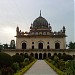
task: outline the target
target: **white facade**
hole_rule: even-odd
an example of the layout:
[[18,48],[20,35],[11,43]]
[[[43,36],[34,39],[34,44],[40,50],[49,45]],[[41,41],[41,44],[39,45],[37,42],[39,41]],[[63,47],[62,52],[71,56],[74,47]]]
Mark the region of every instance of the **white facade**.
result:
[[[66,45],[65,38],[55,38],[47,37],[43,37],[39,36],[41,37],[26,37],[28,38],[25,37],[21,38],[17,38],[16,41],[16,49],[22,49],[22,43],[26,43],[26,49],[32,49],[32,46],[34,46],[34,49],[39,49],[38,45],[39,43],[43,43],[43,49],[47,49],[47,46],[51,47],[49,48],[51,49],[55,49],[55,43],[59,43],[60,45],[60,49],[65,49],[66,47]],[[31,43],[34,42],[34,44]],[[49,41],[49,44],[48,43]]]
[[19,27],[17,27],[16,32],[17,32],[16,37],[16,49],[65,49],[66,47],[66,40],[65,36],[66,38],[65,32],[65,28],[63,25],[63,29],[57,32],[53,32],[52,29],[52,28],[45,18],[42,17],[40,12],[40,16],[34,20],[33,24],[31,24],[30,31],[28,32],[21,32],[21,30],[19,30]]

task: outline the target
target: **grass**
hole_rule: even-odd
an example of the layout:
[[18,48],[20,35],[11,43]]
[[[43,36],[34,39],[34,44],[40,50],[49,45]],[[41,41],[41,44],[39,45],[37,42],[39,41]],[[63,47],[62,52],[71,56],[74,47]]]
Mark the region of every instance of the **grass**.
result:
[[45,61],[55,72],[59,75],[65,75],[64,72],[63,72],[57,68],[51,63],[46,60]]
[[37,60],[36,60],[34,61],[28,65],[26,66],[24,66],[26,67],[14,74],[15,75],[22,75],[27,72],[30,68]]

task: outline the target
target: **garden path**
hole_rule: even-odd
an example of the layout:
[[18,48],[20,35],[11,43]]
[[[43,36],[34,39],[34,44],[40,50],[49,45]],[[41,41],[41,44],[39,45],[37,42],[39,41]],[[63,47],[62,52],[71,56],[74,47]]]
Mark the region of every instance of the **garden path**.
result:
[[43,60],[37,60],[37,61],[27,72],[23,75],[58,75],[47,63]]

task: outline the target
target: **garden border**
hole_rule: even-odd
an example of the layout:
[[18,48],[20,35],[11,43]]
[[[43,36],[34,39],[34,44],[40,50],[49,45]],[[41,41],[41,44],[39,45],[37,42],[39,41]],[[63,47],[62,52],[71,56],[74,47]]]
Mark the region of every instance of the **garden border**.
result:
[[34,60],[33,62],[26,66],[24,66],[26,67],[22,69],[13,75],[22,75],[28,71],[31,67],[37,60]]
[[46,60],[45,61],[55,72],[59,75],[65,75],[64,72],[63,72],[57,68],[51,63]]

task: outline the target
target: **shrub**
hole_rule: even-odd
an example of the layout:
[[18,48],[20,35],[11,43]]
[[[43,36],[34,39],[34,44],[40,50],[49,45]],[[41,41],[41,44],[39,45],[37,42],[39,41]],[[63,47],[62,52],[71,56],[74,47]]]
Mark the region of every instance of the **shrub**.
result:
[[50,59],[53,60],[54,58],[54,56],[51,56]]
[[57,72],[58,75],[65,75],[64,72],[61,71],[52,64],[47,61],[46,62],[53,70]]
[[21,55],[24,61],[24,54],[22,53],[20,53],[20,57]]
[[19,54],[22,56],[24,56],[24,54],[22,53]]
[[24,56],[24,58],[28,58],[29,57],[27,53],[25,53]]
[[15,75],[22,75],[33,65],[36,61],[37,60],[34,61],[21,70],[14,74]]
[[57,56],[60,58],[58,59],[61,59],[62,54],[60,53],[59,52]]
[[65,55],[67,56],[67,60],[73,60],[73,57],[70,55]]
[[75,60],[73,60],[69,61],[71,60],[67,61],[65,64],[66,66],[66,70],[64,71],[66,75],[75,75]]
[[29,63],[29,58],[25,58],[24,61],[25,63]]
[[3,48],[3,45],[0,45],[0,53]]
[[54,61],[52,61],[52,64],[55,65],[57,63]]
[[2,68],[1,71],[1,75],[13,75],[13,71],[11,67],[6,67],[8,68]]
[[61,60],[60,59],[57,63],[57,69],[58,67],[61,71],[65,70],[65,61]]
[[36,58],[32,57],[30,58],[29,59],[30,63],[31,62],[35,60],[35,59]]
[[54,56],[54,59],[52,59],[56,62],[54,63],[57,63],[59,59],[58,56]]
[[5,53],[0,53],[0,67],[8,66],[12,66],[11,65],[13,62],[12,57],[9,55]]
[[64,54],[60,57],[65,61],[67,61],[67,54],[63,53]]
[[32,60],[32,56],[30,56],[26,57],[29,59],[30,62]]
[[1,69],[0,71],[0,75],[1,75]]
[[24,61],[25,62],[29,62],[29,58],[25,58]]
[[20,65],[21,68],[23,68],[27,65],[26,64],[25,62],[21,62]]
[[30,62],[29,61],[26,61],[22,62],[19,64],[20,68],[21,69],[28,65]]
[[64,53],[62,56],[62,59],[65,61],[69,60],[73,60],[73,57],[70,55],[68,55]]
[[17,62],[12,64],[12,69],[15,71],[13,72],[17,72],[19,69],[19,64]]
[[16,55],[19,55],[19,53],[16,53]]
[[55,52],[53,56],[57,56],[57,52],[56,54]]
[[14,62],[18,62],[19,63],[24,61],[24,58],[20,55],[16,55],[12,56]]
[[47,60],[50,62],[52,62],[52,60],[50,59]]

